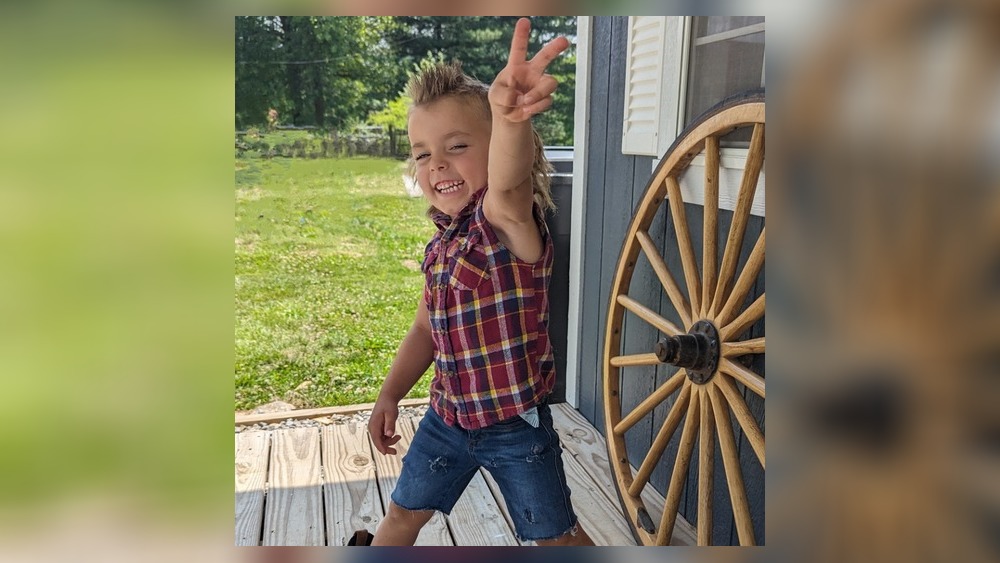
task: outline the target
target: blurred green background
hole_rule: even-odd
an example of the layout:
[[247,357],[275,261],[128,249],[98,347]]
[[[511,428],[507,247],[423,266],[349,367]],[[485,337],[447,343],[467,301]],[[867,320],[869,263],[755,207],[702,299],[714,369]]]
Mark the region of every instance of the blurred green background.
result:
[[0,539],[26,541],[44,529],[50,549],[65,530],[56,520],[91,524],[107,519],[201,527],[231,518],[232,492],[220,484],[231,479],[233,316],[232,17],[178,16],[150,6],[122,7],[33,5],[10,10],[0,21],[0,124],[0,371],[3,375],[0,409]]

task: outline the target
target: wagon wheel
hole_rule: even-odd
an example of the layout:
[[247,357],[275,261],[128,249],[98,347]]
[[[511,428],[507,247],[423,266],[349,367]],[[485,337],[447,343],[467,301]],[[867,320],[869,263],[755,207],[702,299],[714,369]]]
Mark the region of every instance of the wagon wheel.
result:
[[[721,102],[683,132],[663,157],[646,188],[626,236],[611,290],[603,365],[607,446],[619,496],[636,539],[643,545],[668,545],[673,534],[695,442],[700,443],[697,465],[697,544],[711,544],[713,483],[716,442],[718,438],[735,525],[741,546],[756,543],[730,412],[736,419],[763,469],[765,461],[764,436],[740,391],[744,387],[764,400],[765,379],[740,362],[751,354],[765,354],[765,337],[741,340],[746,330],[765,315],[765,294],[744,306],[765,261],[765,235],[762,229],[740,273],[737,268],[755,191],[764,160],[764,95],[755,94]],[[720,138],[738,128],[750,132],[750,144],[721,264],[718,259],[718,223]],[[705,194],[702,260],[703,268],[699,268],[686,217],[679,179],[695,157],[703,152],[705,164]],[[620,384],[633,366],[653,366],[665,363],[681,368],[623,417]],[[679,326],[628,294],[640,252],[645,256],[683,326]],[[644,353],[624,353],[622,330],[626,310],[631,313],[629,322],[645,322],[662,336],[652,350]],[[625,433],[661,405],[669,409],[647,452],[629,451]],[[660,461],[671,471],[664,501],[661,506],[647,506],[642,494]],[[665,227],[676,235],[677,247],[670,244],[661,252],[647,230],[663,205],[668,206],[671,221]],[[686,288],[679,286],[666,263],[668,253],[679,253]],[[664,451],[683,420],[676,459],[665,459]],[[629,463],[630,453],[640,462],[637,470]],[[650,517],[663,511],[658,523]]]

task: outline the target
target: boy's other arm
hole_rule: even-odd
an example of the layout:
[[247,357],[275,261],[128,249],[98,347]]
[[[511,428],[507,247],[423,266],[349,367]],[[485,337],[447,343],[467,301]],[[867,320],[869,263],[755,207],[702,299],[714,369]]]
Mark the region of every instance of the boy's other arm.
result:
[[369,432],[377,450],[384,454],[397,454],[396,449],[391,447],[401,438],[395,431],[395,425],[398,414],[398,404],[412,388],[431,364],[433,360],[434,347],[432,338],[427,307],[421,296],[414,322],[402,341],[374,406],[369,423]]
[[491,86],[489,96],[492,114],[492,130],[489,153],[488,176],[489,187],[484,204],[484,213],[502,241],[517,257],[528,262],[535,262],[542,253],[541,237],[533,217],[532,169],[535,150],[530,118],[551,106],[553,93],[557,85],[556,79],[544,72],[549,63],[568,47],[568,40],[560,37],[549,42],[530,61],[526,59],[530,23],[523,17],[516,25],[507,66],[499,73]]

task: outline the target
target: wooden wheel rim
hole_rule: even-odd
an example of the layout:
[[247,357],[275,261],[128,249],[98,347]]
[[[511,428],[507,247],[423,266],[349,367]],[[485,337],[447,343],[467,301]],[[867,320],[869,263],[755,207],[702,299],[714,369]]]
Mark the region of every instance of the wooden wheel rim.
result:
[[[669,545],[679,510],[680,489],[687,475],[695,441],[708,446],[699,447],[697,533],[699,546],[711,543],[715,440],[721,450],[734,520],[741,545],[754,545],[755,540],[730,416],[732,412],[763,468],[765,462],[764,436],[738,390],[737,382],[764,400],[764,378],[735,361],[738,355],[765,353],[765,338],[738,341],[741,334],[764,315],[764,293],[748,306],[742,306],[764,263],[765,239],[763,228],[741,272],[736,270],[753,198],[764,159],[764,104],[763,93],[725,101],[709,111],[680,135],[658,164],[630,224],[616,268],[610,296],[603,363],[604,373],[605,433],[616,486],[629,524],[641,545]],[[720,354],[714,375],[703,383],[693,383],[682,368],[622,419],[620,389],[621,368],[660,363],[655,354],[622,354],[621,327],[627,310],[668,337],[686,334],[695,323],[709,321],[718,329]],[[717,264],[719,137],[744,126],[753,130],[737,201],[721,264]],[[705,238],[702,247],[704,267],[699,270],[688,230],[678,178],[697,155],[704,153],[706,164],[705,205]],[[684,326],[678,326],[627,295],[640,252],[646,256]],[[624,433],[672,395],[677,397],[637,472],[630,465]],[[659,462],[668,441],[680,428],[681,436],[659,522],[655,522],[641,497],[653,468]],[[646,231],[663,205],[670,205],[672,222],[668,226],[676,235],[679,250],[685,279],[674,280]]]

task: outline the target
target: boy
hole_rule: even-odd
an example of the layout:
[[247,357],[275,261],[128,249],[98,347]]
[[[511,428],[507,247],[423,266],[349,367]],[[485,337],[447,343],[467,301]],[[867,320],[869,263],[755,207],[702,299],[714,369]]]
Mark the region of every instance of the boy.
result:
[[479,467],[487,467],[501,488],[519,538],[543,545],[593,545],[574,514],[561,459],[561,450],[546,400],[554,385],[554,362],[548,338],[548,293],[553,246],[544,221],[544,211],[552,206],[541,143],[529,119],[550,106],[557,83],[544,70],[569,44],[562,36],[550,42],[527,61],[528,19],[520,19],[515,28],[508,63],[489,88],[461,73],[458,65],[439,65],[412,80],[409,89],[414,102],[409,118],[409,132],[418,183],[431,206],[429,213],[439,230],[428,245],[422,269],[428,281],[413,325],[403,340],[373,410],[368,428],[377,449],[384,454],[395,455],[397,405],[432,362],[436,365],[429,408],[414,437],[388,511],[371,545],[413,545],[421,527],[439,510],[448,514]]

